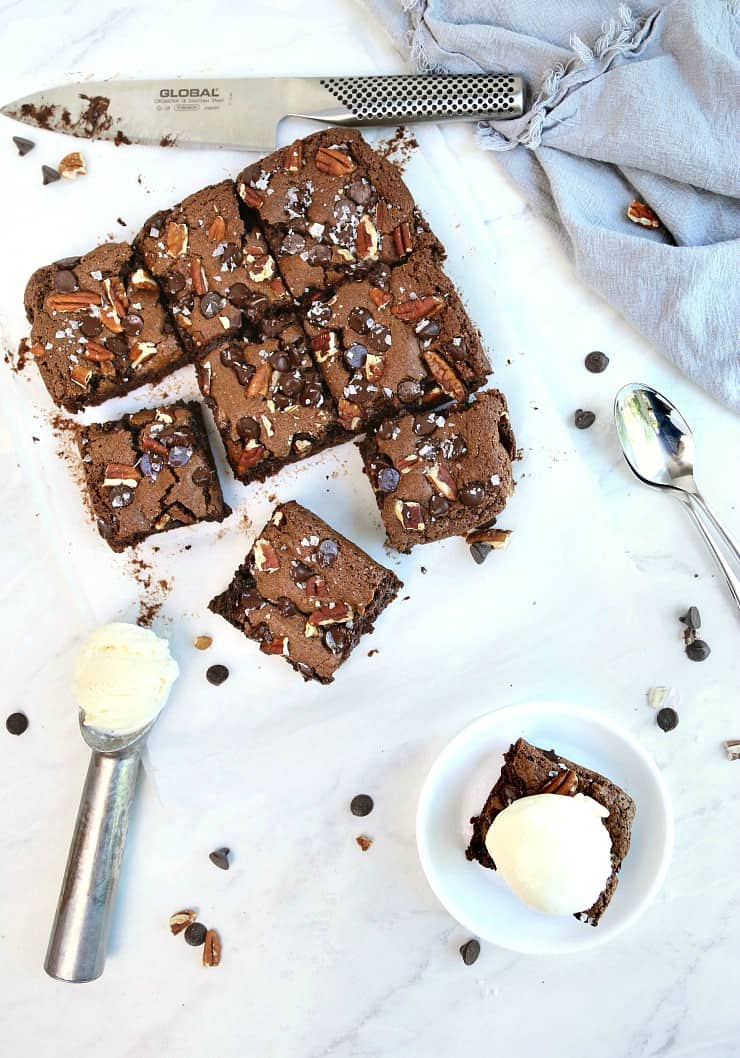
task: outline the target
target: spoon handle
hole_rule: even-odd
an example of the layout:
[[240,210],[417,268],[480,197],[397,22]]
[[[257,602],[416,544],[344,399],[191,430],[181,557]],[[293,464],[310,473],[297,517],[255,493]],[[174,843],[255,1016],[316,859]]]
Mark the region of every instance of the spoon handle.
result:
[[[740,550],[729,532],[708,506],[700,494],[680,491],[679,495],[696,524],[706,544],[720,568],[736,603],[740,608],[740,577],[736,571],[740,571]],[[723,547],[728,555],[723,554]]]
[[120,755],[111,755],[93,751],[84,785],[44,967],[49,976],[68,982],[84,982],[94,980],[102,974],[105,963],[107,940],[128,825],[129,811],[134,795],[142,748],[138,746]]

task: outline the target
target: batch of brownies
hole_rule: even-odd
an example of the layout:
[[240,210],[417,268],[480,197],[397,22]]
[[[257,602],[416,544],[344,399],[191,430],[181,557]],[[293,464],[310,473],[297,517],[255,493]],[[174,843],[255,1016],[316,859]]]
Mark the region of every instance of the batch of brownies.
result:
[[[501,392],[478,392],[490,369],[476,329],[440,264],[445,255],[395,168],[369,147],[355,130],[326,129],[250,165],[237,178],[204,189],[150,218],[132,244],[111,243],[37,270],[27,285],[25,303],[31,325],[30,350],[54,402],[73,412],[130,392],[192,362],[236,479],[245,483],[264,480],[284,467],[356,436],[391,546],[407,553],[414,545],[456,535],[469,537],[479,560],[503,539],[493,524],[511,492],[515,441]],[[311,512],[293,502],[278,507],[226,590],[209,605],[259,644],[263,653],[282,655],[305,677],[327,682],[401,586],[397,578]],[[81,428],[79,444],[98,530],[113,550],[120,551],[154,534],[203,521],[221,521],[231,512],[223,497],[199,404],[179,402],[125,415],[120,420]]]

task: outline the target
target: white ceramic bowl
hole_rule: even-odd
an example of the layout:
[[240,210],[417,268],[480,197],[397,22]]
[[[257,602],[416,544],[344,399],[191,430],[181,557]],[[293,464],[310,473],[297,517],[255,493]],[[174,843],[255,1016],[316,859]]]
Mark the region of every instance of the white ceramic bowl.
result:
[[[508,949],[531,954],[554,954],[590,949],[613,938],[637,919],[660,889],[666,875],[673,848],[674,824],[668,792],[662,777],[651,757],[632,735],[604,715],[576,706],[542,700],[506,707],[480,717],[455,737],[437,758],[422,788],[417,813],[417,844],[422,866],[433,891],[452,916],[475,936]],[[469,818],[479,812],[498,777],[506,749],[520,737],[599,772],[621,786],[634,800],[637,808],[630,849],[622,865],[617,889],[597,928],[571,917],[551,917],[529,908],[516,897],[498,874],[466,859],[465,852],[471,832]]]

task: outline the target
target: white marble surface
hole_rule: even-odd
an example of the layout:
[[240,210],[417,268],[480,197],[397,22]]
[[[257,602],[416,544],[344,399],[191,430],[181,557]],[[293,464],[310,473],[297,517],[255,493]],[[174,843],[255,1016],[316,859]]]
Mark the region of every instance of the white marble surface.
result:
[[[411,599],[388,610],[375,638],[382,653],[371,661],[358,657],[332,688],[306,691],[276,664],[255,666],[249,646],[193,605],[192,576],[180,572],[160,618],[184,665],[183,680],[155,740],[131,830],[109,962],[100,982],[76,989],[45,978],[41,964],[86,760],[67,687],[70,659],[92,620],[135,613],[139,591],[125,564],[112,562],[73,503],[73,489],[40,417],[40,444],[29,441],[38,392],[32,378],[2,375],[0,551],[6,712],[24,708],[32,723],[23,738],[0,737],[3,1053],[21,1056],[265,1054],[288,1058],[458,1055],[480,1048],[529,1056],[740,1056],[737,1001],[739,765],[725,761],[721,740],[739,736],[737,615],[682,512],[630,480],[615,443],[608,413],[620,384],[640,377],[669,393],[696,429],[704,489],[736,531],[738,420],[686,380],[577,281],[548,234],[463,126],[425,130],[408,181],[455,252],[448,263],[494,351],[495,381],[506,390],[526,457],[508,520],[516,532],[511,548],[478,571],[456,544],[437,545],[399,563]],[[606,948],[578,957],[532,959],[485,946],[475,967],[464,968],[456,949],[467,936],[436,903],[417,865],[413,829],[416,795],[432,759],[456,730],[487,709],[539,693],[607,710],[640,737],[662,767],[674,799],[678,844],[666,887],[638,925]],[[97,4],[2,3],[2,99],[74,76],[387,72],[403,69],[389,44],[354,3],[273,4]],[[24,331],[18,306],[27,274],[45,260],[83,248],[127,219],[130,234],[149,212],[240,164],[235,154],[190,155],[92,144],[88,182],[40,189],[37,169],[72,147],[42,132],[34,154],[19,161],[8,139],[17,130],[3,121],[0,229],[12,236],[0,263],[0,330],[11,348]],[[350,451],[278,484],[279,496],[325,494],[322,510],[382,559],[381,537]],[[171,911],[193,903],[224,936],[224,964],[211,972],[165,928]],[[244,550],[245,537],[233,520],[223,535],[193,536],[189,567],[218,589]],[[676,615],[690,602],[701,606],[712,657],[694,666],[682,654]],[[643,693],[653,683],[675,685],[681,696],[681,725],[669,736],[657,730]],[[217,637],[209,660],[227,660],[233,677],[217,692],[203,680],[204,659],[187,646],[201,629]],[[248,496],[231,484],[229,497],[257,523],[269,505],[267,489]],[[347,800],[359,790],[373,793],[378,807],[361,828],[347,812]],[[600,418],[592,431],[577,435],[568,422],[577,406],[592,406]],[[235,849],[231,872],[216,872],[205,854],[220,843]],[[604,376],[587,375],[582,356],[598,347],[612,358]],[[363,829],[376,839],[364,856],[352,840]],[[449,655],[441,659],[439,627],[450,621]]]

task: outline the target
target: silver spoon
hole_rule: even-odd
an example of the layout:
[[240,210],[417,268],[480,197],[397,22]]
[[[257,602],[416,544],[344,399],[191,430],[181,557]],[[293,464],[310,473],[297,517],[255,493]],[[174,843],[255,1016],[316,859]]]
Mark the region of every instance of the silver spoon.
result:
[[133,800],[142,751],[153,721],[137,731],[123,735],[112,735],[86,724],[82,709],[79,719],[82,736],[93,751],[84,785],[44,966],[50,976],[67,982],[86,982],[98,978],[103,972],[112,913],[128,826],[129,812]]
[[683,503],[696,524],[706,544],[720,567],[738,607],[740,601],[740,549],[728,530],[705,502],[694,479],[694,438],[688,425],[681,414],[669,400],[653,388],[646,385],[632,383],[623,387],[615,397],[614,413],[617,431],[626,461],[637,477],[647,485],[669,491]]

